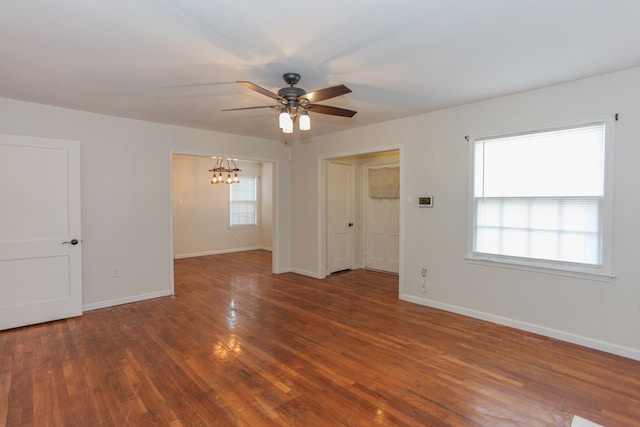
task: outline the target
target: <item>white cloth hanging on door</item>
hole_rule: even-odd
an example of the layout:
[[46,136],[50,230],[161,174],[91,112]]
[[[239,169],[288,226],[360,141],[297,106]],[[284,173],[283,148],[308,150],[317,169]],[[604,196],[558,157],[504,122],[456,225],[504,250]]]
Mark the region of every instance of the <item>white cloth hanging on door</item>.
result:
[[400,180],[399,167],[385,167],[381,168],[368,168],[368,197],[376,199],[398,199],[400,190]]

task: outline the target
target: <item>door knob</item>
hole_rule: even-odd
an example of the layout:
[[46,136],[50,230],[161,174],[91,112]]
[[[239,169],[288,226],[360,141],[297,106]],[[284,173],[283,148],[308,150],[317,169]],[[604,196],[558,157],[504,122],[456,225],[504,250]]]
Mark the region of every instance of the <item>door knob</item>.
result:
[[76,239],[72,239],[72,240],[64,242],[62,243],[65,244],[77,245],[80,242]]
[[348,224],[348,227],[352,227],[354,224],[355,223],[351,222]]

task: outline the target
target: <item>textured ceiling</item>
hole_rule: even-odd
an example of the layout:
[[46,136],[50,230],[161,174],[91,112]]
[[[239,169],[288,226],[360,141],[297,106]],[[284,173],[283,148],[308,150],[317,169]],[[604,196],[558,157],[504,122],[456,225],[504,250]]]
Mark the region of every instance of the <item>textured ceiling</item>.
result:
[[640,0],[417,0],[229,1],[203,0],[3,0],[0,4],[0,96],[120,116],[278,140],[284,139],[277,126],[277,111],[272,108],[222,113],[223,108],[269,105],[274,101],[237,84],[235,80],[247,80],[275,92],[285,85],[280,75],[292,71],[303,75],[299,86],[309,91],[345,83],[354,93],[320,103],[359,111],[353,119],[313,114],[311,136],[372,124],[640,65]]

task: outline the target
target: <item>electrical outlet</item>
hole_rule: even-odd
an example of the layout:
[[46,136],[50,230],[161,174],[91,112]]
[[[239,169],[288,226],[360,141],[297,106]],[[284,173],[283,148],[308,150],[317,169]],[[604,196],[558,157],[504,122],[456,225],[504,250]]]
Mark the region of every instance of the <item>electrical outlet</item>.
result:
[[119,278],[120,276],[121,270],[120,272],[120,267],[114,266],[113,266],[111,270],[111,277],[114,278]]
[[426,268],[422,268],[421,275],[423,279],[422,286],[422,293],[427,293],[427,270]]

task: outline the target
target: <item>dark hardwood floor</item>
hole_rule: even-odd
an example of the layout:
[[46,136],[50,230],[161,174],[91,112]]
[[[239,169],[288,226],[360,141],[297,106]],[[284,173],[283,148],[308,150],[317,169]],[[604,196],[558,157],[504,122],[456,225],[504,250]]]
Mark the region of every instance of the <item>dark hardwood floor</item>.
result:
[[318,280],[294,274],[272,275],[270,252],[253,251],[179,260],[175,261],[176,295],[84,313],[82,317],[0,332],[0,425],[15,426],[441,426],[568,426],[574,413],[609,427],[640,425],[640,362],[398,300],[396,276],[370,271],[350,271]]

